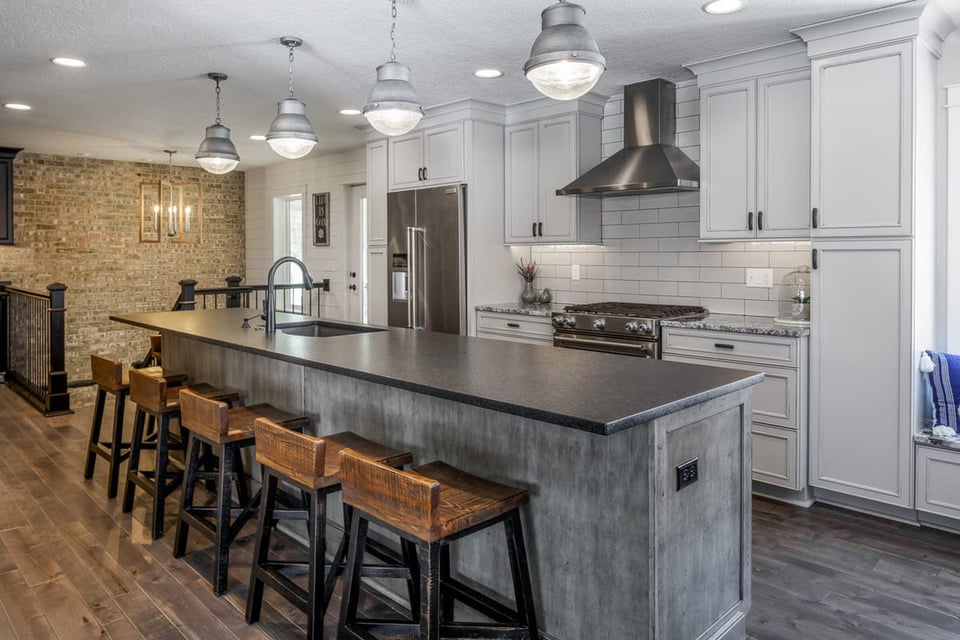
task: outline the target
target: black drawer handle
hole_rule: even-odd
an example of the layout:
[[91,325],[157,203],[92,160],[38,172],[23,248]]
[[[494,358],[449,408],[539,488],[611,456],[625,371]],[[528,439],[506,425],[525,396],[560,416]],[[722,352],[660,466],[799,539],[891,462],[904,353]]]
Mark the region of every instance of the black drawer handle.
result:
[[511,328],[520,328],[520,326],[518,323],[510,322],[506,322],[507,326]]
[[715,348],[732,350],[735,349],[735,346],[731,344],[721,343],[715,343],[714,346]]

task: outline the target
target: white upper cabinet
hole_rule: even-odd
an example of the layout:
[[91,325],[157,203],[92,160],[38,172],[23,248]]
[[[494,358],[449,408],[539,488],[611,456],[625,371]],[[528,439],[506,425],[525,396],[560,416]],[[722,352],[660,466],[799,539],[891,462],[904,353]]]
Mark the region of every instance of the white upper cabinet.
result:
[[557,195],[556,190],[565,186],[599,161],[599,119],[575,113],[506,126],[505,133],[505,244],[601,242],[600,199]]
[[382,246],[386,244],[387,214],[387,198],[388,164],[387,139],[382,139],[366,144],[367,199],[367,244],[371,246]]
[[814,237],[865,236],[899,236],[912,234],[913,112],[913,43],[901,42],[819,58],[813,61],[812,197]]
[[432,127],[389,139],[389,187],[390,191],[452,183],[462,181],[464,173],[463,168],[464,147],[463,142],[463,124],[459,123]]
[[734,56],[689,65],[697,75],[700,89],[701,149],[701,240],[711,241],[770,239],[809,239],[810,204],[810,80],[809,61],[801,44],[790,43]]

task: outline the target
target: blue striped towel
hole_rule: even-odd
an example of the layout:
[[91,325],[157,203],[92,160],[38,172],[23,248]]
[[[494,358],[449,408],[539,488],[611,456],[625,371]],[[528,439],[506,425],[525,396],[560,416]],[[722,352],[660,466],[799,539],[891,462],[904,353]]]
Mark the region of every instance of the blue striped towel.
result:
[[942,353],[926,350],[926,354],[933,362],[933,370],[926,374],[931,389],[933,400],[935,424],[948,426],[958,432],[958,407],[960,407],[960,355]]

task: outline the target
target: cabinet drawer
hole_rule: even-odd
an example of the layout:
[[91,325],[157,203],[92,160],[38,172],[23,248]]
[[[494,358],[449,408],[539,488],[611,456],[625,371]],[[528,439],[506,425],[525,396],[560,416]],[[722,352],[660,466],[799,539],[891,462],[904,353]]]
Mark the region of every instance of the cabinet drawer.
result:
[[725,360],[772,364],[780,366],[798,366],[797,339],[749,334],[672,328],[667,327],[662,330],[661,352],[665,354],[671,354],[697,356],[720,357]]
[[765,367],[750,363],[729,362],[664,354],[663,360],[765,373],[764,381],[753,387],[753,419],[762,422],[795,429],[799,427],[798,410],[798,376],[796,370],[776,367]]
[[478,335],[492,337],[498,337],[521,338],[527,340],[533,340],[539,343],[552,344],[553,338],[553,330],[550,317],[480,311],[478,315],[477,328]]
[[960,519],[960,452],[930,447],[917,446],[917,485],[916,506],[917,510]]
[[752,476],[753,480],[794,490],[799,490],[797,431],[755,423],[752,427]]

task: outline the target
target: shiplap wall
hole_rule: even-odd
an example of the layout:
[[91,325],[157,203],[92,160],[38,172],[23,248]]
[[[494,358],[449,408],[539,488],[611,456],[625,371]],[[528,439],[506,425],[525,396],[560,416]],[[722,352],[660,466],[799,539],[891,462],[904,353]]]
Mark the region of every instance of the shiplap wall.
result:
[[[323,316],[335,319],[345,319],[347,312],[345,304],[346,286],[346,219],[350,186],[366,182],[365,147],[352,151],[285,162],[265,168],[247,170],[246,175],[246,282],[253,284],[265,283],[268,271],[275,258],[274,251],[275,239],[278,223],[274,218],[274,198],[297,193],[304,193],[303,230],[304,238],[303,257],[313,279],[331,278],[331,292],[325,295]],[[330,246],[313,246],[312,193],[330,192],[329,224]]]
[[[605,198],[603,202],[603,246],[540,246],[532,248],[531,257],[541,266],[537,288],[549,287],[554,293],[554,301],[562,303],[621,301],[702,305],[714,313],[773,316],[777,314],[779,288],[749,288],[745,286],[747,267],[772,268],[774,284],[800,264],[810,266],[810,242],[759,242],[699,243],[699,192]],[[699,89],[693,81],[677,85],[677,144],[695,161],[699,161]],[[623,145],[623,94],[611,97],[606,104],[602,128],[603,158],[609,157]],[[571,267],[580,264],[581,280],[571,280]]]

